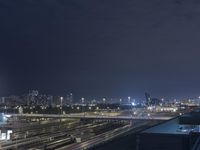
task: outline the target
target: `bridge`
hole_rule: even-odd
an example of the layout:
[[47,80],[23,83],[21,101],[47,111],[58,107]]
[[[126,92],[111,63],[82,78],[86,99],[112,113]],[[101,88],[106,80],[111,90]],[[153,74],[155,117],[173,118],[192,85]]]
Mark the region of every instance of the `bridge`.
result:
[[55,118],[60,119],[64,118],[79,119],[92,119],[109,120],[168,120],[174,117],[160,116],[120,116],[122,115],[118,116],[101,115],[88,115],[72,114],[61,114],[63,115],[55,114],[10,114],[8,115],[4,115],[10,117],[28,118]]

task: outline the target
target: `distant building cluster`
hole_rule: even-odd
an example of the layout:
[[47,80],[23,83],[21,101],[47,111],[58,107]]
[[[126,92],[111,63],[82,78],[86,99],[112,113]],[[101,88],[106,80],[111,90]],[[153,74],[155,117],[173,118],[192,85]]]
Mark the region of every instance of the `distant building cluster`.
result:
[[[15,96],[13,95],[5,97],[1,97],[0,100],[0,111],[2,110],[6,110],[8,108],[13,108],[18,109],[19,112],[23,112],[24,107],[25,108],[29,109],[30,108],[34,108],[38,105],[41,109],[52,108],[57,108],[61,109],[66,106],[67,107],[71,107],[79,105],[81,106],[98,105],[104,107],[106,107],[106,105],[111,105],[119,107],[123,106],[128,108],[137,107],[147,107],[148,110],[153,111],[176,111],[178,107],[179,108],[184,109],[188,106],[200,106],[200,97],[196,98],[192,98],[179,100],[173,99],[175,100],[167,100],[163,98],[160,99],[156,98],[152,98],[149,93],[145,93],[145,99],[143,100],[139,99],[135,99],[129,96],[125,98],[108,98],[104,97],[97,99],[88,99],[83,97],[79,97],[81,98],[75,100],[73,94],[69,92],[64,95],[60,96],[54,96],[46,94],[42,94],[37,90],[31,90],[27,92],[27,93],[20,96]],[[20,109],[23,108],[22,110]]]
[[40,94],[38,90],[30,90],[28,93],[24,94],[21,96],[13,96],[1,97],[0,100],[0,105],[11,106],[9,107],[20,105],[35,106],[40,105],[38,106],[43,106],[48,107],[46,106],[56,107],[57,105],[61,105],[63,106],[74,103],[73,102],[73,94],[71,93],[69,93],[62,97],[63,96],[55,96],[44,94]]

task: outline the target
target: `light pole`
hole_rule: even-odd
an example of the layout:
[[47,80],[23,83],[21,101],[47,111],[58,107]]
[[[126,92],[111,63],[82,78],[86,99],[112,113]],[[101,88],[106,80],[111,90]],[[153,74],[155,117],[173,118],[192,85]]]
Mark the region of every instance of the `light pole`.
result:
[[104,104],[105,102],[106,104],[106,99],[105,98],[102,99]]
[[63,105],[63,97],[60,97],[60,112],[61,110],[60,114],[62,114],[62,111],[63,107],[62,109]]
[[130,104],[131,97],[129,95],[128,100],[128,104]]
[[85,117],[85,113],[84,108],[83,110],[84,105],[84,101],[85,101],[84,97],[81,98],[82,108],[82,114],[83,112],[84,111],[84,115]]
[[120,101],[120,105],[122,103],[122,99],[120,97],[119,103]]

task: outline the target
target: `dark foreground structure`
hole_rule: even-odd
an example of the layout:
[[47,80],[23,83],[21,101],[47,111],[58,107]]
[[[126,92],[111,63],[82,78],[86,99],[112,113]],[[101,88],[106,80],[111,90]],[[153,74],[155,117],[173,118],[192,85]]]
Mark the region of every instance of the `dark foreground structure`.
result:
[[136,138],[137,134],[144,130],[144,129],[149,128],[155,125],[156,124],[158,124],[158,121],[153,121],[155,122],[150,122],[147,124],[145,124],[141,126],[135,128],[130,131],[124,135],[123,135],[112,140],[99,145],[92,148],[89,150],[112,150],[110,149],[117,150],[136,150],[137,146],[136,148]]
[[196,110],[196,112],[189,113],[165,122],[145,130],[137,135],[136,142],[137,148],[135,149],[140,150],[200,150],[200,112]]

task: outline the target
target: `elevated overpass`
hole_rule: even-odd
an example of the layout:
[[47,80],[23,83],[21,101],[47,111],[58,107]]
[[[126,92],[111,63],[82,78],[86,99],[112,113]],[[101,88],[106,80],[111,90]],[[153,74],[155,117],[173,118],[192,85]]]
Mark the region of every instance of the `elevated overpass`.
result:
[[57,115],[59,114],[11,114],[7,115],[4,115],[9,117],[26,118],[55,118],[60,119],[64,118],[79,119],[91,119],[108,120],[168,120],[174,117],[160,116],[148,116],[150,117],[144,116],[124,116],[117,116],[101,115],[91,115],[69,114]]

